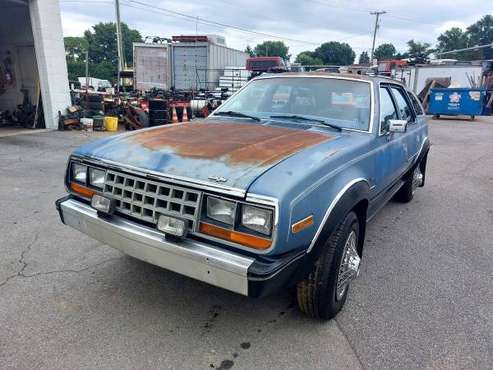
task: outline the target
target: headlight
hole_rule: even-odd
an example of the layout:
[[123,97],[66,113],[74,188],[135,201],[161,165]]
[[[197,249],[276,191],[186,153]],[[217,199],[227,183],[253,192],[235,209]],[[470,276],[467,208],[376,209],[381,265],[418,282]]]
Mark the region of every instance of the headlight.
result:
[[84,184],[86,184],[87,172],[87,166],[75,163],[72,163],[72,174],[71,179],[75,181]]
[[212,219],[232,226],[234,224],[236,208],[236,203],[208,196],[207,201],[206,213],[207,217]]
[[94,168],[89,168],[89,185],[101,189],[103,189],[105,180],[105,174],[106,174],[104,170],[102,170]]
[[270,235],[272,230],[272,211],[265,209],[247,205],[243,205],[242,208],[241,225],[247,228],[266,235]]

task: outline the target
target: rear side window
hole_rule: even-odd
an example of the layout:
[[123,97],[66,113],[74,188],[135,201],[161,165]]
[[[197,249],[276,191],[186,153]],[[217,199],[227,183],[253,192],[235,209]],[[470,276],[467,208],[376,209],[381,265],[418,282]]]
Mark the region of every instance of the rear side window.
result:
[[398,118],[398,116],[390,93],[387,88],[381,86],[380,91],[380,135],[388,131],[389,124],[389,120],[393,120]]
[[403,94],[404,94],[403,90],[396,88],[392,87],[393,94],[396,100],[396,102],[400,117],[400,119],[405,120],[409,122],[413,120],[412,108],[409,105]]
[[418,100],[418,99],[412,92],[408,92],[408,95],[410,99],[415,111],[417,115],[423,115],[424,113],[421,105]]

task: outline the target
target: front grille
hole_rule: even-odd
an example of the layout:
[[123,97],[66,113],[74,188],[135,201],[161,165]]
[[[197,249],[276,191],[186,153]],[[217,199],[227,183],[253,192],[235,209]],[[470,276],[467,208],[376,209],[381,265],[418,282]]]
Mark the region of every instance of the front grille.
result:
[[156,224],[159,216],[162,214],[188,220],[189,227],[194,230],[198,218],[201,193],[202,192],[169,184],[156,182],[122,173],[108,170],[105,181],[104,194],[114,199],[116,203],[116,211],[140,220]]

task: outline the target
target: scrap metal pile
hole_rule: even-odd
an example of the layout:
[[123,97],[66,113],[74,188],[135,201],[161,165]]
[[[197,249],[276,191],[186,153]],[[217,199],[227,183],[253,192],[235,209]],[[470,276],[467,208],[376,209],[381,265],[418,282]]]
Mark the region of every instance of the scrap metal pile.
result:
[[45,128],[44,116],[43,111],[43,106],[40,93],[38,91],[38,97],[34,103],[31,101],[28,90],[23,88],[19,91],[22,93],[23,97],[22,103],[17,105],[13,111],[5,110],[0,111],[0,126],[20,127],[33,129],[36,128]]
[[120,113],[120,102],[118,98],[114,97],[110,94],[90,92],[91,93],[72,92],[71,96],[72,100],[72,106],[68,107],[65,113],[58,112],[58,130],[87,130],[104,131],[106,128],[104,123],[106,117],[118,117]]
[[197,93],[192,91],[165,90],[154,89],[144,94],[129,97],[122,103],[123,109],[122,116],[126,129],[130,130],[188,121],[195,117],[206,117],[224,101],[228,97],[225,91],[201,91]]
[[143,128],[189,121],[195,117],[206,117],[224,101],[229,97],[227,89],[219,89],[212,91],[201,91],[197,92],[191,91],[153,89],[143,94],[138,92],[129,93],[118,96],[104,93],[88,92],[73,92],[72,97],[72,106],[63,114],[59,111],[59,130],[87,129],[96,130],[105,130],[104,117],[116,117],[124,126],[126,130],[134,130]]

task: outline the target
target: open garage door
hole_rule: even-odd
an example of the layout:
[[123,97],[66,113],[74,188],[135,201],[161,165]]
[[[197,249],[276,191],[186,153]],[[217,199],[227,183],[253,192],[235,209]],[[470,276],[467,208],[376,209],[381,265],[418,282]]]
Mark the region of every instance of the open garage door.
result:
[[58,0],[0,0],[0,127],[49,128],[58,128],[58,111],[64,112],[70,104],[70,97],[61,23],[61,19]]
[[17,58],[19,70],[19,74],[21,89],[25,91],[30,100],[35,103],[39,100],[40,89],[39,86],[39,77],[36,60],[34,45],[28,46],[17,46]]

